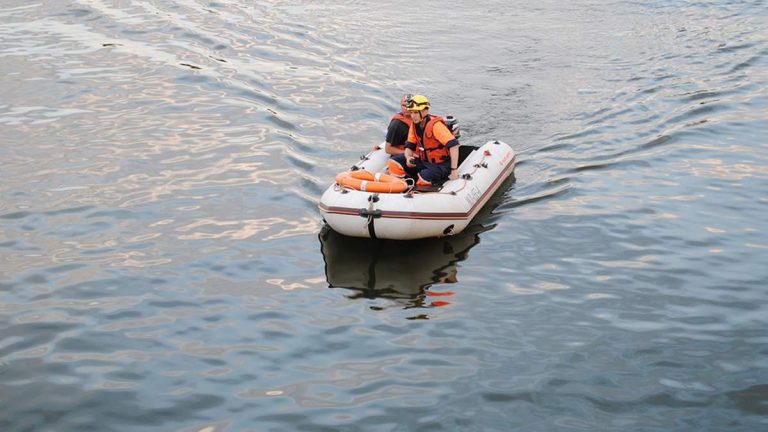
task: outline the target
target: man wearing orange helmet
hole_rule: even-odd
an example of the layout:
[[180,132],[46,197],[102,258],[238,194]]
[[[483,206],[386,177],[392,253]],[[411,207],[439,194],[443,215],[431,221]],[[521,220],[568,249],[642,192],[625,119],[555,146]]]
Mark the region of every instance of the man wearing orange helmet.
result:
[[407,175],[416,179],[416,186],[427,186],[440,184],[447,179],[456,179],[459,158],[458,141],[446,125],[442,117],[429,114],[430,102],[424,95],[413,95],[405,104],[413,122],[409,129],[408,137],[404,153],[393,156],[388,162],[388,166],[390,174],[401,176]]

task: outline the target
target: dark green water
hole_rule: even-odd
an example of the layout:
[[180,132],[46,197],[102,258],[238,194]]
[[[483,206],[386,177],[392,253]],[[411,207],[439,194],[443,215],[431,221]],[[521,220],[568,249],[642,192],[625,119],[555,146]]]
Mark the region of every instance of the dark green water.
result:
[[[764,430],[768,428],[768,228],[768,6],[764,1],[688,2],[506,1],[438,2],[179,0],[114,0],[38,1],[4,0],[0,12],[0,431],[635,431]],[[324,229],[316,201],[337,173],[379,142],[403,92],[428,94],[435,112],[459,117],[465,144],[503,139],[519,153],[516,175],[467,232],[451,238],[404,244],[346,239]]]

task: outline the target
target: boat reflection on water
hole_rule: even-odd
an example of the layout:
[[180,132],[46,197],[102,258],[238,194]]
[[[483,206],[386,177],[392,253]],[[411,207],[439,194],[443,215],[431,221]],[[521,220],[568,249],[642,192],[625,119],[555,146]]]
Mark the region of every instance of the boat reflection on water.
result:
[[[353,291],[348,297],[352,299],[365,298],[387,298],[406,308],[449,306],[453,292],[446,286],[457,282],[457,263],[466,259],[471,248],[479,242],[479,234],[489,228],[478,225],[470,226],[458,235],[412,241],[378,240],[348,237],[337,233],[326,225],[320,232],[319,237],[325,262],[325,273],[330,288],[343,288]],[[425,315],[414,318],[427,318]]]

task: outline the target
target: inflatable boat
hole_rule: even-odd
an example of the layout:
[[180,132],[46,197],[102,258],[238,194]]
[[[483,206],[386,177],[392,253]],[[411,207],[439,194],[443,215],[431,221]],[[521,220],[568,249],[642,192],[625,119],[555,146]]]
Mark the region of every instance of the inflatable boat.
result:
[[458,179],[446,181],[438,190],[420,190],[411,184],[384,174],[389,155],[382,149],[375,150],[365,156],[349,170],[339,174],[320,199],[319,210],[326,223],[335,231],[346,236],[357,237],[403,240],[448,236],[460,233],[469,223],[508,177],[512,176],[516,162],[516,155],[510,146],[500,141],[490,141],[480,147],[461,145],[459,151]]

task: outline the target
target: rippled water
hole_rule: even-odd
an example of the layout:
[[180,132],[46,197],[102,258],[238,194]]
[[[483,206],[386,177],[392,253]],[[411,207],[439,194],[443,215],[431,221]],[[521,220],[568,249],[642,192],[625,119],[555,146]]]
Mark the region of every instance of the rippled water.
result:
[[[0,7],[0,349],[0,431],[347,431],[768,430],[768,198],[768,5],[763,1],[648,2],[544,1],[413,2],[186,0],[5,0]],[[315,203],[336,173],[378,142],[401,92],[427,93],[436,112],[458,116],[466,144],[502,138],[520,153],[516,176],[468,230],[458,236],[415,243],[375,242],[344,238],[324,228]]]

